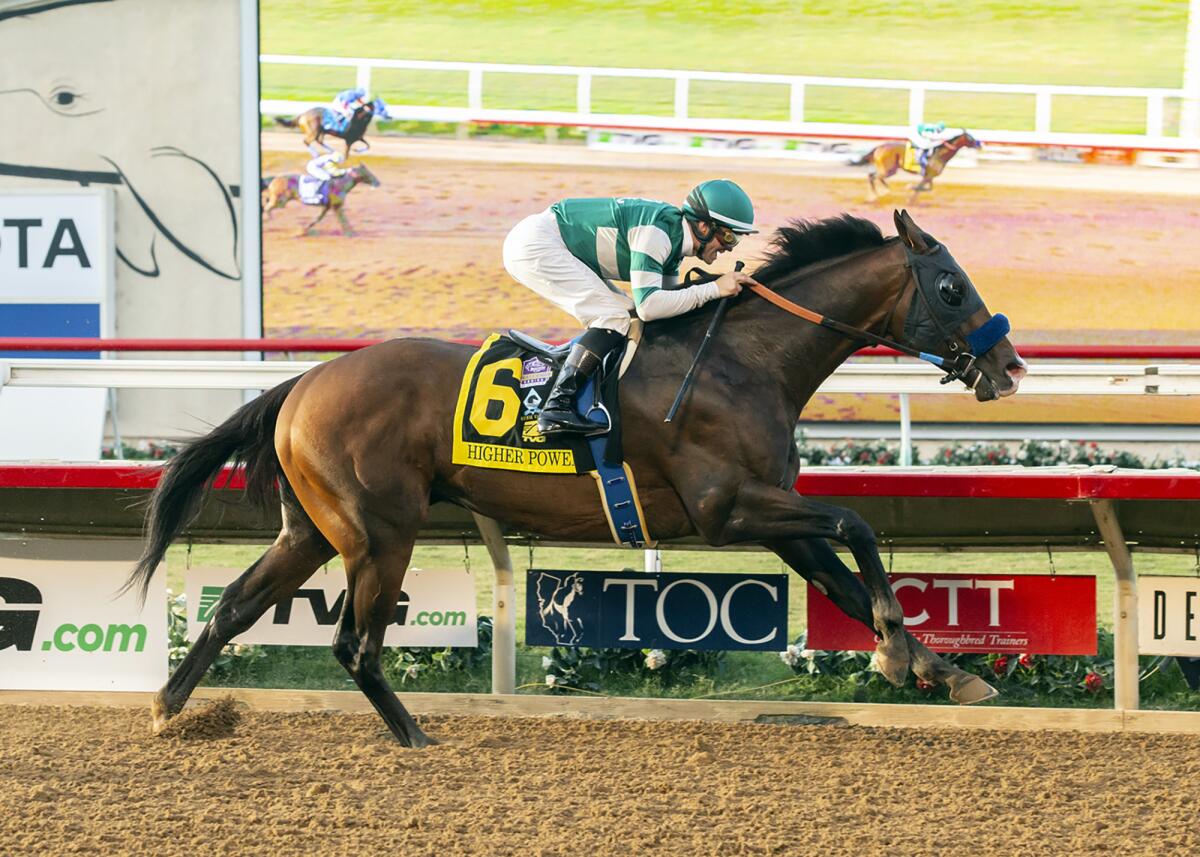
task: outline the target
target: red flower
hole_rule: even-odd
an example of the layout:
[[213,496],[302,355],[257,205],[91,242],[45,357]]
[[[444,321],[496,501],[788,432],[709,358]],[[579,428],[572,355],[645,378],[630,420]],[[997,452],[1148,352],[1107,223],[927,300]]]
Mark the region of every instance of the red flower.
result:
[[1022,668],[1031,669],[1035,663],[1032,655],[1028,653],[1022,653],[1018,658],[1018,663]]
[[925,680],[921,678],[916,678],[916,686],[918,690],[926,693],[931,692],[936,687],[936,683]]
[[992,667],[995,674],[999,677],[1004,677],[1007,673],[1008,661],[1008,657],[1001,655],[993,663]]
[[1084,683],[1085,687],[1089,692],[1096,693],[1100,692],[1104,687],[1104,678],[1099,674],[1094,672],[1090,672],[1085,676]]

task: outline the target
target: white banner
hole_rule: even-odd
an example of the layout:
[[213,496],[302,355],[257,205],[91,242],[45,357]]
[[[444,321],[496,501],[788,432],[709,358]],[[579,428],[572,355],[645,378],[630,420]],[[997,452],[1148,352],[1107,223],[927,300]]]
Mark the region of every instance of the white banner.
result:
[[1200,577],[1138,576],[1138,605],[1139,655],[1172,655],[1200,657]]
[[[406,574],[394,621],[385,631],[385,646],[424,647],[473,647],[477,645],[477,620],[474,582],[470,572],[460,569],[411,569]],[[247,631],[236,638],[236,642],[273,645],[311,645],[330,646],[345,597],[345,572],[322,570],[313,575],[292,597],[271,608]],[[189,639],[194,641],[209,618],[226,586],[241,574],[240,570],[196,567],[186,570],[185,579]]]
[[[767,136],[631,130],[627,131],[590,129],[587,133],[587,148],[594,150],[716,157],[779,158],[844,164],[865,154],[883,141],[828,138],[791,138]],[[977,166],[977,152],[972,149],[963,149],[946,167]]]
[[22,193],[0,193],[0,294],[4,301],[23,301],[54,304],[77,302],[104,304],[111,298],[114,244],[110,194],[103,190],[81,190],[69,192],[46,191]]
[[165,575],[161,567],[152,580],[145,608],[138,609],[136,593],[115,597],[141,552],[140,541],[0,539],[0,688],[38,690],[154,691],[161,687],[167,679],[167,633]]

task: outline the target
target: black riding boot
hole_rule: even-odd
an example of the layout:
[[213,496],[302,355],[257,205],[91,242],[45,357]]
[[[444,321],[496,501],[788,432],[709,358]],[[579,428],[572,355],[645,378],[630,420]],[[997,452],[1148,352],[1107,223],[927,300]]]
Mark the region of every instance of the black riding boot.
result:
[[544,435],[560,433],[572,433],[591,434],[604,432],[608,428],[586,420],[577,413],[574,404],[575,395],[596,370],[607,353],[623,341],[624,337],[615,331],[599,328],[587,330],[579,340],[573,344],[548,398],[538,417],[538,429]]

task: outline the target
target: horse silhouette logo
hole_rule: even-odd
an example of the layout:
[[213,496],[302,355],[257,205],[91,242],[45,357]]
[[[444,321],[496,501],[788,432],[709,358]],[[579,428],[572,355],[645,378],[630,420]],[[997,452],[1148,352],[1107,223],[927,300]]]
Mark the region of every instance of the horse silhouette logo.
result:
[[560,577],[544,572],[540,572],[536,581],[536,596],[538,607],[538,618],[542,626],[553,638],[557,645],[575,645],[583,636],[583,619],[572,615],[572,605],[584,590],[583,576],[576,572],[564,577]]

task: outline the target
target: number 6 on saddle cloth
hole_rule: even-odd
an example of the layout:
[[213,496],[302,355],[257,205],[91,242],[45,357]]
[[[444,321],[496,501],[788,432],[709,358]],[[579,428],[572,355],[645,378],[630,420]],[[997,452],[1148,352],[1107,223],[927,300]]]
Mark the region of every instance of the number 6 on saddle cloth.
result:
[[588,437],[568,433],[544,435],[537,428],[538,415],[572,343],[554,347],[516,331],[490,336],[470,359],[461,384],[454,417],[452,462],[459,465],[537,473],[592,474],[615,542],[633,547],[644,547],[649,541],[632,471],[623,460],[617,383],[635,344],[638,332],[636,326],[626,347],[609,353],[599,371],[583,385],[574,405],[583,418],[606,428],[602,433]]

